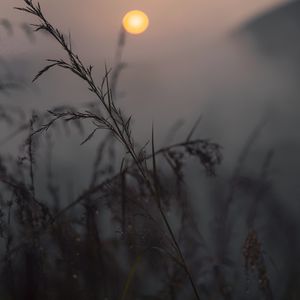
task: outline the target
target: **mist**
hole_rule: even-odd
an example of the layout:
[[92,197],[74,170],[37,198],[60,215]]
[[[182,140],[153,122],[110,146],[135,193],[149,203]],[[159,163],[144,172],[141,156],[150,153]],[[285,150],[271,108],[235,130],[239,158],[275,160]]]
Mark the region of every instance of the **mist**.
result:
[[[126,67],[121,71],[115,95],[117,102],[126,113],[133,115],[133,131],[141,146],[150,141],[153,123],[156,147],[161,147],[171,140],[173,144],[185,138],[197,119],[201,120],[194,135],[216,142],[222,147],[223,160],[215,179],[205,178],[191,162],[186,169],[190,190],[189,194],[199,217],[199,226],[212,249],[215,241],[209,237],[214,217],[212,212],[223,209],[207,196],[214,194],[213,198],[223,197],[228,190],[226,186],[239,163],[239,158],[254,131],[259,128],[243,162],[243,177],[255,178],[259,175],[267,156],[272,153],[268,179],[273,189],[260,206],[270,210],[270,214],[260,215],[259,228],[264,228],[267,249],[272,250],[281,272],[297,272],[297,266],[290,266],[289,258],[282,258],[287,252],[293,237],[287,237],[287,247],[277,245],[275,240],[270,237],[276,229],[276,217],[282,218],[286,226],[278,234],[281,238],[285,233],[299,230],[298,216],[300,191],[298,181],[300,166],[298,155],[300,143],[298,131],[300,107],[298,99],[300,90],[298,82],[299,71],[298,40],[300,25],[299,1],[256,1],[228,0],[220,2],[190,0],[182,1],[166,0],[159,4],[154,1],[113,1],[77,0],[50,1],[42,0],[41,5],[48,18],[67,35],[71,33],[73,46],[87,64],[93,65],[100,83],[105,71],[105,65],[113,69],[116,65],[116,53],[123,15],[130,9],[140,9],[146,11],[150,19],[150,26],[146,33],[138,37],[127,35],[121,58]],[[49,36],[39,32],[33,34],[25,25],[36,21],[12,8],[23,4],[15,0],[0,4],[0,20],[7,20],[11,27],[0,26],[0,57],[3,62],[2,74],[21,85],[17,88],[4,90],[1,94],[1,105],[10,105],[22,108],[29,116],[33,111],[44,112],[56,106],[66,105],[83,107],[96,99],[86,91],[86,85],[66,71],[52,70],[36,82],[30,82],[39,70],[46,64],[45,59],[63,57],[62,51]],[[72,188],[72,193],[79,194],[89,181],[88,173],[94,162],[95,141],[79,146],[85,135],[75,133],[67,137],[63,132],[55,136],[54,169],[59,182],[66,182],[65,194]],[[3,153],[12,153],[24,138],[24,131],[10,137],[13,131],[9,126],[0,131]],[[244,214],[248,203],[247,196],[240,194],[239,202],[228,214]],[[281,279],[274,269],[269,272],[275,283],[274,291],[280,295],[284,294],[284,284],[275,286]],[[237,217],[240,228],[236,230],[237,240],[232,246],[243,240],[244,223]],[[46,177],[42,170],[39,179],[42,186],[36,189],[42,194]],[[295,249],[300,249],[298,239],[295,243]],[[41,155],[38,159],[42,162],[46,159]],[[177,130],[170,134],[177,123]],[[291,224],[286,224],[285,219],[291,220]],[[276,216],[281,209],[282,215]]]

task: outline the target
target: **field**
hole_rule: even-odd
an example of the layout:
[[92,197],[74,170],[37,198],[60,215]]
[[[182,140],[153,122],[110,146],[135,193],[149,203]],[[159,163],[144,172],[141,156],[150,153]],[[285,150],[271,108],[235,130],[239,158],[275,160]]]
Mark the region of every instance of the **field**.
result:
[[[266,123],[263,119],[246,138],[231,173],[222,172],[223,148],[218,142],[196,135],[202,119],[196,120],[182,140],[157,147],[156,136],[160,129],[154,123],[149,125],[151,134],[141,146],[137,141],[133,124],[135,116],[125,111],[117,100],[116,91],[123,68],[122,52],[126,46],[124,32],[120,33],[115,68],[105,65],[100,80],[92,65],[84,63],[71,38],[49,21],[43,7],[33,0],[24,0],[17,9],[20,13],[34,18],[33,31],[46,33],[53,42],[59,46],[61,56],[47,60],[44,68],[32,80],[38,85],[40,77],[47,82],[48,71],[69,73],[81,82],[86,90],[86,97],[91,99],[85,107],[79,108],[68,104],[43,111],[35,111],[29,116],[16,106],[4,105],[0,107],[1,123],[10,133],[1,143],[3,144],[17,135],[23,138],[11,154],[0,154],[0,237],[1,269],[0,300],[67,299],[77,300],[182,299],[233,299],[299,299],[298,244],[297,221],[291,218],[284,204],[276,193],[270,176],[275,149],[267,149],[260,159],[260,167],[253,170],[248,165],[252,151]],[[79,148],[91,144],[93,151],[93,164],[88,163],[90,157],[81,157],[79,162],[85,170],[73,176],[84,177],[85,187],[78,193],[73,191],[74,187],[56,178],[53,158],[56,144],[62,136],[66,139],[75,137]],[[208,192],[204,194],[210,207],[204,214],[209,216],[209,225],[201,229],[202,218],[191,190],[191,165],[199,174],[199,188],[206,184]],[[18,78],[2,78],[2,92],[18,89],[27,92]],[[169,134],[176,135],[176,127]]]

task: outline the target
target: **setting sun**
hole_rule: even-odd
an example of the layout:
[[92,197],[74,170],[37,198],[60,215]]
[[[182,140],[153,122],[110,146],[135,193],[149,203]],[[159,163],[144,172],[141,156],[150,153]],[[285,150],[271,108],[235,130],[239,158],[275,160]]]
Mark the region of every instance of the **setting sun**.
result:
[[149,19],[147,15],[143,12],[138,10],[134,10],[129,12],[124,16],[123,21],[123,26],[125,30],[129,33],[137,35],[142,33],[148,28],[149,24]]

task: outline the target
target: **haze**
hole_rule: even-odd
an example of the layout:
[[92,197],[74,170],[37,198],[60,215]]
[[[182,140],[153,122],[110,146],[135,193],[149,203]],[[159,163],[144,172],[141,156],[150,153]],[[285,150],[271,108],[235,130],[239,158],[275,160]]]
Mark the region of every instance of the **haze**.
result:
[[[183,1],[166,0],[161,1],[115,1],[78,0],[50,1],[40,1],[46,16],[64,32],[71,31],[74,46],[87,63],[94,64],[101,79],[105,62],[112,67],[122,18],[125,12],[132,9],[141,9],[149,15],[151,25],[145,34],[137,37],[128,36],[124,52],[123,59],[128,65],[121,75],[118,90],[118,96],[125,107],[135,115],[136,130],[142,143],[146,141],[149,135],[152,121],[160,130],[158,139],[163,138],[174,123],[179,119],[187,120],[187,127],[202,114],[203,120],[200,131],[219,142],[224,146],[228,163],[235,157],[247,135],[266,113],[266,110],[281,111],[291,120],[290,113],[297,111],[284,103],[287,94],[291,94],[294,79],[289,80],[289,71],[283,73],[276,62],[271,63],[253,51],[251,44],[239,43],[231,39],[231,34],[247,21],[279,5],[282,1],[269,0],[249,1],[240,0],[208,1],[191,0]],[[45,63],[43,59],[60,57],[61,52],[51,40],[41,34],[37,34],[35,43],[29,42],[19,25],[24,22],[31,23],[35,21],[28,16],[13,9],[13,7],[22,5],[22,1],[1,1],[0,18],[6,18],[14,24],[14,36],[6,37],[2,29],[0,55],[6,59],[19,75],[24,76],[28,82]],[[81,84],[71,76],[59,71],[53,71],[24,93],[16,92],[4,97],[29,110],[33,108],[43,110],[65,103],[74,104],[86,103],[91,100]],[[285,131],[280,125],[280,131],[286,140],[286,134],[293,135],[289,129],[296,124],[290,122]],[[273,143],[274,130],[270,129],[264,143]],[[277,130],[275,139],[277,144],[279,138]]]
[[[196,119],[202,114],[202,121],[195,135],[215,141],[223,146],[224,162],[217,178],[222,183],[229,178],[240,151],[252,130],[264,119],[268,121],[252,150],[248,169],[256,176],[269,149],[275,149],[275,158],[271,165],[272,181],[278,200],[283,195],[290,195],[286,207],[292,217],[300,208],[299,200],[300,192],[298,180],[300,167],[299,162],[299,93],[299,62],[285,52],[295,40],[290,36],[299,36],[299,26],[297,22],[285,32],[278,33],[277,45],[281,45],[281,56],[271,55],[276,43],[268,45],[269,52],[265,53],[257,46],[262,42],[255,35],[261,31],[259,25],[251,38],[242,29],[244,24],[250,24],[258,16],[266,14],[282,4],[294,2],[271,0],[180,0],[107,1],[95,0],[40,0],[43,10],[48,19],[65,33],[72,32],[73,46],[87,64],[92,64],[100,81],[104,72],[104,64],[114,67],[116,50],[122,18],[127,11],[137,9],[145,11],[150,19],[150,28],[140,36],[127,36],[123,56],[126,68],[122,71],[115,97],[123,109],[134,116],[134,130],[141,144],[146,143],[151,135],[152,121],[155,128],[157,145],[162,145],[172,126],[179,120],[184,120],[185,124],[177,134],[177,140],[184,138]],[[0,19],[8,19],[13,25],[14,32],[11,36],[0,27],[0,57],[5,59],[11,70],[27,82],[26,89],[1,95],[1,103],[10,103],[21,106],[29,112],[33,109],[43,111],[61,104],[80,105],[94,100],[83,84],[72,75],[60,70],[53,70],[33,85],[30,81],[44,65],[47,58],[60,58],[62,52],[51,39],[41,33],[29,40],[20,24],[36,22],[31,17],[12,8],[24,5],[22,0],[0,1]],[[59,137],[55,157],[58,178],[75,182],[77,193],[84,184],[90,165],[81,157],[90,158],[94,150],[94,143],[88,143],[82,147],[78,146],[82,138],[75,135],[67,139]],[[197,201],[202,223],[209,224],[209,216],[205,197],[197,197],[205,194],[210,185],[205,179],[199,184],[198,168],[190,177],[192,193]],[[2,147],[2,151],[16,148],[16,140],[12,139]],[[266,34],[270,31],[276,39],[277,33],[273,29],[274,24],[268,23]],[[7,130],[2,130],[1,136],[7,135]],[[69,151],[73,147],[79,151]]]

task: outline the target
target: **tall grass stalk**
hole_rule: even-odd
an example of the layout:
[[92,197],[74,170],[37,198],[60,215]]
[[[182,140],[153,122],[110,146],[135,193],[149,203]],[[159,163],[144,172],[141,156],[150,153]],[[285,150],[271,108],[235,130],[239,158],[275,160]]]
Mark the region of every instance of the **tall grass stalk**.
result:
[[[125,150],[130,156],[135,165],[139,171],[139,175],[146,186],[150,194],[157,206],[163,222],[171,240],[172,245],[175,250],[179,258],[180,264],[184,269],[192,286],[195,297],[199,300],[200,296],[195,282],[187,264],[180,246],[176,238],[176,235],[167,217],[161,202],[156,167],[156,154],[165,151],[169,151],[169,148],[155,152],[154,145],[154,135],[152,131],[152,172],[146,164],[147,156],[143,147],[139,148],[132,134],[131,125],[131,117],[126,117],[122,110],[115,104],[109,78],[110,72],[105,66],[105,74],[100,85],[95,81],[93,74],[93,69],[92,65],[86,66],[81,59],[73,50],[70,36],[67,39],[61,32],[49,22],[42,11],[40,4],[36,3],[32,0],[24,0],[25,7],[18,7],[17,9],[37,17],[40,23],[33,25],[36,31],[44,31],[50,34],[63,49],[68,56],[68,60],[60,59],[48,59],[49,64],[45,67],[35,76],[34,81],[52,68],[57,67],[68,70],[77,76],[86,83],[90,92],[96,96],[101,106],[101,114],[96,114],[86,110],[84,113],[67,111],[61,112],[50,112],[53,118],[49,123],[45,124],[34,133],[35,134],[48,130],[54,123],[60,119],[67,121],[86,120],[92,121],[95,125],[95,129],[90,134],[84,141],[84,143],[91,139],[95,134],[97,130],[104,129],[109,131],[123,146]],[[210,157],[198,151],[197,148],[200,141],[190,141],[191,134],[193,133],[193,129],[186,142],[178,145],[186,148],[190,153],[198,156],[204,165],[209,168],[211,161]],[[82,199],[79,198],[74,204],[78,203]],[[69,205],[65,210],[70,209]]]

